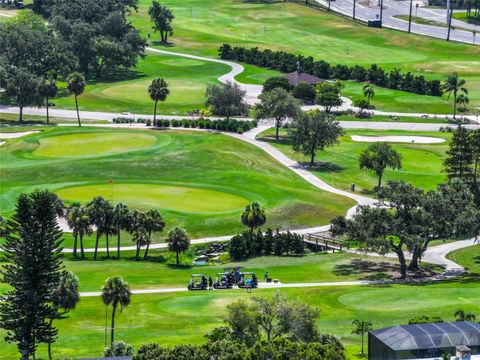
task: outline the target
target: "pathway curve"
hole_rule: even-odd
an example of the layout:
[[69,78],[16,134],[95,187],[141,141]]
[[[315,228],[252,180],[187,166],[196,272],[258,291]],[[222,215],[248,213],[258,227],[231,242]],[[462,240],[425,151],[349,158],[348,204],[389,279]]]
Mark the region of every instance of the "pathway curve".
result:
[[[175,52],[147,47],[147,50],[154,53],[183,57],[196,60],[220,63],[228,66],[232,69],[227,73],[217,78],[222,83],[229,81],[238,84],[246,93],[245,99],[250,104],[254,104],[258,102],[258,97],[262,90],[262,85],[245,84],[239,82],[234,78],[244,71],[244,67],[240,64],[231,61]],[[132,117],[132,114],[126,113],[117,113],[90,111],[81,111],[81,117],[85,119],[96,120],[105,120],[112,121],[113,118],[129,116]],[[378,111],[374,110],[373,113],[379,115],[413,117],[420,117],[424,115],[431,117],[446,118],[451,116],[446,114],[443,115],[437,114],[392,112]],[[77,115],[75,110],[70,110],[50,108],[50,115],[53,117],[75,119]],[[342,97],[342,105],[332,109],[335,111],[343,111],[348,110],[359,111],[353,105],[350,99]],[[45,115],[45,110],[41,108],[29,107],[24,109],[24,115],[32,115],[41,116]],[[0,112],[15,114],[19,114],[19,108],[15,106],[0,105]],[[162,115],[158,113],[157,117],[167,119],[182,119],[187,116]],[[474,122],[480,123],[478,116],[472,115],[464,115],[463,117]],[[138,117],[151,119],[154,117],[150,114],[134,114],[133,117]],[[308,110],[316,108],[322,109],[318,104],[313,106],[303,106],[302,110]],[[218,119],[218,117],[211,117],[211,119]]]

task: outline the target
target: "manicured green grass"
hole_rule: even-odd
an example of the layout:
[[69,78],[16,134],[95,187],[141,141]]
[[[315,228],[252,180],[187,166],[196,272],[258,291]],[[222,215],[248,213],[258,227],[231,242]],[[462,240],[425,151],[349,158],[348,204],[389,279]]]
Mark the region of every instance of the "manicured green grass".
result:
[[[440,22],[427,19],[419,17],[413,16],[412,19],[412,23],[414,23],[432,26],[446,28],[448,28],[448,24]],[[407,21],[409,20],[409,15],[396,15],[393,17]],[[471,30],[462,27],[458,27],[452,26],[452,30],[458,29],[459,30],[471,32]]]
[[[293,289],[284,289],[280,291],[291,299],[306,302],[321,309],[320,319],[318,325],[320,331],[338,336],[347,347],[351,359],[356,358],[354,354],[359,351],[360,337],[351,334],[353,319],[366,319],[373,323],[374,328],[378,328],[407,323],[410,318],[420,315],[440,316],[447,320],[452,320],[454,311],[462,307],[465,311],[480,312],[480,307],[477,300],[480,289],[478,283],[466,284],[459,282],[420,286],[410,285],[400,285],[381,287],[336,287]],[[155,342],[165,345],[184,343],[198,344],[205,342],[203,335],[214,327],[221,325],[225,314],[226,305],[240,298],[246,299],[252,295],[242,291],[228,291],[199,292],[145,295],[133,295],[131,304],[116,316],[116,339],[125,341],[137,348],[142,343]],[[59,337],[53,348],[54,356],[99,356],[104,347],[104,332],[105,308],[99,298],[83,298],[75,311],[70,314],[69,318],[56,323],[59,329]],[[2,345],[1,359],[10,359],[15,353],[15,346],[10,345]],[[275,290],[253,290],[253,296],[272,296]],[[46,346],[42,344],[39,348],[40,356],[45,357]],[[0,337],[5,334],[0,330]]]
[[[103,128],[69,128],[53,127],[26,137],[10,140],[0,148],[1,162],[1,214],[8,215],[12,213],[17,195],[38,188],[47,188],[60,193],[68,204],[74,201],[84,202],[97,195],[103,195],[112,202],[123,201],[132,207],[147,208],[158,208],[166,219],[167,230],[174,226],[184,226],[192,238],[214,235],[229,235],[241,230],[240,217],[243,206],[252,201],[258,201],[266,208],[268,220],[266,226],[283,229],[316,226],[328,223],[331,218],[346,211],[354,203],[350,200],[318,190],[253,146],[225,135],[191,131],[107,129]],[[155,236],[155,241],[159,241],[165,237],[165,232]]]
[[[167,0],[161,3],[172,9],[175,15],[173,36],[167,50],[197,54],[218,58],[217,50],[222,43],[252,47],[278,49],[326,60],[334,64],[361,65],[368,66],[375,63],[387,69],[397,68],[423,75],[430,79],[444,79],[449,73],[456,71],[467,80],[471,112],[480,106],[480,48],[386,29],[372,29],[337,16],[296,4],[280,2],[272,4],[227,0],[193,0],[186,4],[177,0]],[[127,74],[121,73],[100,80],[90,80],[85,92],[79,97],[80,109],[138,113],[152,113],[153,105],[147,94],[147,86],[154,77],[164,77],[170,85],[171,94],[159,108],[159,113],[184,114],[203,105],[206,86],[217,82],[217,77],[229,71],[229,67],[219,64],[149,53],[145,59],[139,60],[138,67]],[[445,97],[436,98],[377,88],[374,103],[379,110],[443,113],[450,113],[452,104]],[[151,46],[163,48],[155,39],[159,36],[153,33],[147,11],[152,1],[141,0],[139,12],[132,16],[132,21],[141,31],[143,35],[151,34]],[[238,76],[238,80],[258,84],[278,72],[246,65],[246,72]],[[74,109],[74,99],[63,92],[61,97],[54,100],[58,107]],[[348,83],[343,93],[354,98],[361,97],[360,84]]]
[[379,122],[402,123],[436,123],[434,124],[441,123],[448,124],[449,122],[444,118],[439,118],[431,117],[427,118],[409,117],[404,116],[400,117],[397,117],[397,120],[393,120],[390,116],[382,115],[375,115],[370,118],[366,119],[362,118],[358,118],[352,115],[341,115],[337,116],[337,120],[342,121],[357,121],[366,122],[364,121],[373,122]]
[[473,16],[474,15],[473,12],[471,17],[467,17],[467,13],[465,12],[454,12],[453,14],[453,18],[471,23],[473,24],[480,25],[480,14],[476,16]]
[[[317,166],[311,169],[313,173],[323,180],[335,187],[345,190],[349,190],[352,183],[356,183],[356,191],[369,193],[377,183],[377,178],[372,172],[359,169],[358,160],[360,153],[371,143],[356,142],[351,139],[351,135],[377,136],[388,135],[409,135],[430,136],[444,138],[448,142],[437,144],[394,143],[390,144],[402,155],[402,169],[394,171],[390,169],[385,170],[383,181],[394,180],[403,180],[413,185],[427,189],[432,189],[445,180],[446,175],[443,171],[443,161],[451,134],[447,133],[433,132],[383,131],[361,130],[346,131],[340,139],[340,143],[317,154]],[[264,137],[274,146],[290,157],[302,162],[307,162],[309,158],[298,153],[294,153],[291,146],[286,138],[277,144],[273,139],[274,130],[270,129],[259,135],[260,138]],[[282,134],[286,136],[286,131],[282,129]]]
[[449,253],[447,257],[452,260],[463,265],[469,272],[480,274],[480,244],[466,248],[462,249]]

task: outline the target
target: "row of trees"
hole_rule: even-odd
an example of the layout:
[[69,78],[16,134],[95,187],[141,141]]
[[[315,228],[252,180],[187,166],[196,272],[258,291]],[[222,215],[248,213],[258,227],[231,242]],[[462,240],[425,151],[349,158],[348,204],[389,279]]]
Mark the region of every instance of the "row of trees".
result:
[[256,48],[233,47],[228,44],[223,44],[218,51],[221,58],[246,63],[277,70],[289,73],[297,70],[300,65],[301,71],[323,79],[354,80],[362,82],[367,81],[379,86],[396,90],[400,90],[423,95],[442,96],[442,90],[440,80],[426,80],[424,76],[417,76],[410,73],[402,73],[401,70],[396,68],[388,72],[374,63],[368,68],[357,65],[350,67],[340,64],[332,65],[322,60],[317,61],[312,57],[305,57],[301,55],[296,55],[281,51],[273,51],[268,49],[262,50]]
[[160,346],[152,343],[141,346],[134,357],[135,360],[165,360],[169,359],[184,360],[197,359],[201,360],[218,359],[289,359],[298,358],[316,360],[344,360],[346,356],[342,344],[333,336],[319,333],[316,324],[320,313],[318,309],[299,302],[291,301],[277,293],[272,297],[252,297],[249,301],[241,300],[232,303],[227,306],[227,313],[224,326],[215,328],[206,335],[207,341],[205,345],[178,345],[172,348]]
[[[415,271],[419,269],[419,262],[432,240],[442,238],[471,236],[478,237],[480,233],[480,209],[469,186],[459,179],[455,179],[447,183],[439,185],[438,189],[426,192],[403,182],[390,182],[378,191],[379,204],[375,206],[359,206],[355,215],[350,219],[342,216],[335,218],[332,222],[332,234],[336,236],[343,235],[350,239],[359,241],[363,249],[381,254],[392,252],[396,254],[400,265],[401,278],[405,278],[408,270]],[[404,253],[405,248],[411,253],[412,258],[408,266]]]
[[[135,258],[139,261],[141,248],[145,248],[143,259],[147,259],[150,246],[152,242],[152,236],[156,233],[163,231],[165,224],[162,216],[158,210],[152,209],[143,212],[136,209],[129,209],[127,205],[123,203],[112,204],[102,197],[97,196],[84,206],[79,203],[73,203],[67,211],[66,220],[73,233],[74,240],[73,251],[73,256],[77,257],[80,250],[80,259],[85,259],[84,244],[84,237],[91,235],[95,232],[95,247],[93,259],[97,259],[98,248],[100,239],[104,237],[108,257],[110,257],[110,245],[109,241],[112,236],[116,236],[117,248],[117,260],[120,256],[121,232],[128,232],[136,246]],[[189,246],[189,239],[185,230],[175,226],[168,234],[168,249],[176,253],[176,263],[179,264],[179,253],[187,250]]]

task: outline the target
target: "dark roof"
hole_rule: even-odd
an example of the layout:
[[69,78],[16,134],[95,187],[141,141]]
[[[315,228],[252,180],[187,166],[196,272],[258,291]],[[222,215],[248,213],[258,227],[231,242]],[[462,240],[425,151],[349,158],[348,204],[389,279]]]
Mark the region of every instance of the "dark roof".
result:
[[480,346],[480,324],[468,322],[449,322],[445,323],[432,323],[408,325],[397,326],[371,331],[369,333],[377,338],[394,351],[422,349],[441,348],[454,347],[458,345],[475,346]]
[[323,80],[317,77],[313,76],[309,74],[298,72],[300,71],[296,71],[286,75],[287,78],[289,83],[294,86],[296,85],[300,82],[305,82],[313,85],[323,81]]

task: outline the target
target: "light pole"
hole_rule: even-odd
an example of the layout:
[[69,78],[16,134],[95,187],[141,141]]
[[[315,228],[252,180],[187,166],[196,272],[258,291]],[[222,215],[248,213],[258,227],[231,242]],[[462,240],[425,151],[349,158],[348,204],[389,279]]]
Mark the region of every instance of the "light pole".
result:
[[328,0],[328,10],[330,13],[331,9],[331,0]]
[[412,32],[411,31],[412,14],[413,0],[410,0],[409,17],[408,33]]
[[447,9],[448,17],[448,24],[447,39],[445,40],[449,41],[450,40],[451,26],[451,22],[453,13],[451,9],[448,11]]
[[356,14],[356,0],[353,0],[353,20],[355,20]]
[[415,18],[417,17],[419,5],[417,2],[415,6],[416,7]]
[[472,32],[473,38],[473,42],[472,42],[474,46],[475,44],[476,30],[473,30]]
[[383,0],[380,0],[380,19],[381,27],[383,27]]

